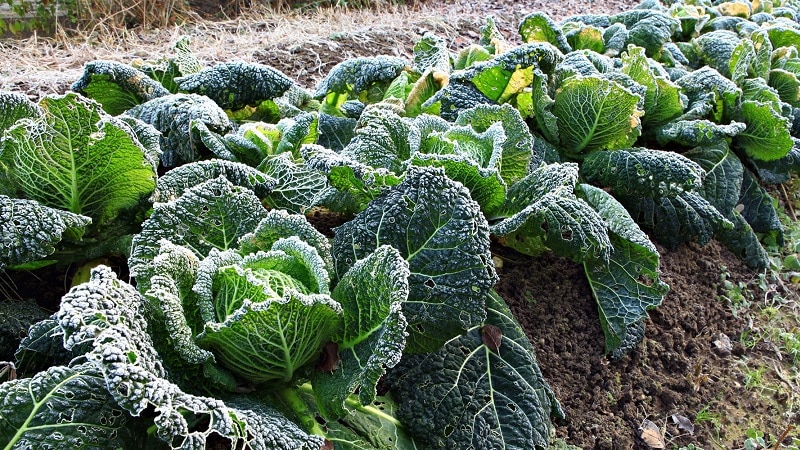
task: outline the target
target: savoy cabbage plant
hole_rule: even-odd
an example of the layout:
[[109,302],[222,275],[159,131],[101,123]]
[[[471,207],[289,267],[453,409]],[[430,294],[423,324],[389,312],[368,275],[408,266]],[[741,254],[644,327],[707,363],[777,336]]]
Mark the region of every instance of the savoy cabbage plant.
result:
[[[32,102],[20,94],[0,92],[0,270],[36,268],[111,253],[124,256],[135,286],[101,266],[63,297],[59,311],[45,319],[38,313],[14,356],[19,378],[0,384],[0,440],[9,447],[200,448],[222,442],[234,448],[527,448],[547,447],[553,418],[564,415],[539,370],[532,346],[497,292],[490,241],[529,255],[551,252],[582,265],[597,305],[608,354],[620,358],[642,341],[647,311],[659,305],[669,288],[661,279],[656,241],[668,248],[718,239],[754,268],[769,264],[763,242],[782,243],[783,233],[774,202],[764,185],[786,182],[800,166],[800,14],[796,2],[646,1],[634,9],[614,14],[585,14],[556,21],[535,10],[518,27],[520,45],[506,39],[490,17],[474,43],[451,52],[446,40],[428,33],[413,47],[413,57],[366,56],[341,62],[310,90],[270,66],[241,61],[206,64],[193,56],[188,38],[179,39],[171,56],[135,63],[91,61],[69,93]],[[338,222],[323,235],[306,218],[319,213]],[[20,325],[0,328],[0,342],[18,342]]]

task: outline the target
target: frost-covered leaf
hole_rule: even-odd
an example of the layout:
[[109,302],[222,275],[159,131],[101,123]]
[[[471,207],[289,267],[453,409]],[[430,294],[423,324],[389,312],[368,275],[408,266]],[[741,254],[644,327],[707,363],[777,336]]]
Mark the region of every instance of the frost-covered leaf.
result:
[[[317,358],[324,344],[338,327],[341,307],[327,295],[303,293],[290,289],[279,297],[263,301],[253,301],[246,299],[221,323],[207,323],[204,331],[197,337],[200,345],[210,349],[227,368],[242,377],[255,383],[276,382],[288,383],[300,367]],[[236,283],[227,279],[226,284]]]
[[[425,448],[524,449],[547,448],[551,429],[550,416],[564,416],[553,393],[542,376],[531,344],[505,304],[496,293],[490,293],[487,299],[488,318],[480,325],[473,326],[464,334],[448,340],[441,349],[428,354],[406,356],[388,378],[393,394],[399,402],[398,416]],[[501,333],[497,343],[487,343],[482,338],[482,329],[493,327]]]
[[204,152],[204,146],[201,141],[188,138],[192,133],[192,127],[195,122],[202,122],[207,129],[222,137],[232,129],[232,124],[223,110],[207,97],[191,94],[171,94],[147,102],[130,109],[125,114],[141,120],[151,125],[161,132],[160,146],[162,151],[161,160],[164,167],[172,167],[200,159]]
[[561,148],[570,155],[579,155],[595,150],[627,148],[637,139],[641,132],[640,117],[642,113],[638,106],[641,98],[616,82],[594,76],[586,77],[576,76],[568,79],[561,85],[554,97],[553,113],[557,118],[558,130]]
[[342,331],[332,339],[338,345],[339,365],[331,371],[315,370],[311,378],[318,407],[327,419],[341,418],[347,415],[348,409],[346,401],[350,395],[357,393],[361,405],[368,405],[375,401],[378,381],[388,368],[394,367],[400,360],[405,346],[407,323],[402,311],[403,303],[408,300],[409,288],[408,281],[409,273],[407,263],[396,249],[390,246],[382,246],[365,258],[357,263],[341,278],[331,296],[343,306]]
[[92,226],[95,230],[109,223],[124,211],[136,207],[146,199],[155,187],[156,174],[149,158],[148,150],[143,147],[127,124],[104,113],[98,103],[71,93],[61,96],[46,97],[39,102],[44,114],[40,117],[20,120],[6,132],[0,162],[6,166],[10,183],[18,193],[45,206],[61,209],[92,218]]
[[653,57],[657,56],[660,52],[664,44],[670,40],[674,32],[680,28],[680,24],[677,20],[666,13],[655,9],[632,9],[609,17],[612,24],[621,23],[628,29],[628,43],[632,44],[645,48],[648,56]]
[[281,96],[294,85],[294,81],[276,69],[266,65],[238,61],[218,64],[212,67],[175,79],[181,91],[208,96],[223,109],[238,110],[248,106],[258,107],[261,103]]
[[744,123],[732,122],[729,124],[720,124],[704,119],[693,119],[689,120],[676,120],[665,124],[655,130],[655,135],[656,139],[661,146],[671,142],[688,147],[693,147],[714,145],[730,139],[745,130],[746,126]]
[[673,197],[683,192],[693,191],[702,185],[702,178],[705,174],[704,170],[691,160],[675,152],[637,148],[593,153],[588,156],[581,167],[581,174],[590,182],[610,188],[615,195],[627,197]]
[[254,230],[259,221],[267,215],[259,199],[248,189],[234,185],[222,177],[205,182],[188,189],[177,199],[167,203],[156,203],[150,217],[143,223],[141,233],[134,237],[129,264],[132,276],[147,278],[152,275],[152,260],[158,253],[161,238],[173,243],[187,247],[200,257],[205,257],[212,248],[226,249],[235,245],[239,237]]
[[375,57],[362,57],[349,59],[335,66],[318,85],[314,95],[318,99],[324,99],[323,111],[329,114],[341,115],[340,107],[348,100],[361,99],[371,103],[379,101],[383,98],[384,90],[407,66],[407,61],[402,58],[386,56],[379,56]]
[[607,259],[611,251],[611,244],[609,240],[607,226],[602,218],[583,200],[575,197],[572,187],[564,187],[545,194],[520,211],[491,226],[490,231],[504,240],[504,244],[525,254],[536,255],[547,249],[552,250],[555,254],[581,262],[588,258],[603,260]]
[[541,42],[547,42],[552,44],[565,54],[571,52],[572,48],[569,44],[560,26],[555,23],[547,14],[540,12],[534,12],[523,18],[519,26],[519,33],[524,43]]
[[141,438],[141,427],[137,430],[132,417],[118,406],[107,390],[102,371],[89,362],[72,367],[55,366],[32,377],[10,381],[0,385],[0,415],[4,424],[0,428],[0,440],[9,448],[119,448],[129,449],[140,448],[144,443]]
[[496,280],[489,250],[488,225],[479,208],[464,187],[448,179],[440,169],[424,168],[411,168],[402,183],[392,188],[370,203],[366,209],[349,222],[335,229],[334,251],[337,273],[342,275],[358,260],[366,256],[381,245],[388,244],[398,249],[401,255],[408,261],[411,272],[409,302],[404,305],[404,312],[409,323],[409,346],[417,351],[434,350],[445,340],[482,321],[485,313],[483,309],[484,296]]
[[384,188],[400,184],[401,177],[382,167],[375,168],[357,161],[345,154],[335,152],[320,146],[308,146],[303,147],[306,167],[313,169],[327,175],[328,182],[335,192],[321,193],[320,203],[338,212],[346,212],[341,205],[348,205],[355,212],[363,210],[367,204],[380,194]]
[[84,65],[84,72],[81,78],[71,85],[71,90],[86,96],[100,103],[106,113],[116,116],[135,106],[170,93],[164,86],[149,77],[145,73],[126,64],[113,61],[96,60],[88,62]]
[[414,46],[414,67],[417,72],[422,73],[429,69],[446,74],[450,74],[452,63],[452,59],[444,39],[430,33],[426,33]]
[[704,67],[689,73],[675,81],[682,89],[689,101],[686,107],[686,111],[682,119],[702,119],[706,118],[720,124],[724,118],[732,118],[738,109],[742,94],[741,90],[730,80],[726,78],[715,69],[708,67]]
[[303,213],[311,207],[318,204],[321,195],[328,186],[325,176],[302,163],[293,160],[291,153],[282,153],[276,156],[266,158],[259,166],[258,170],[275,181],[268,194],[261,197],[269,208],[282,209],[297,213]]
[[151,199],[155,202],[164,203],[177,199],[188,189],[212,179],[223,177],[234,185],[240,186],[250,189],[259,197],[263,197],[269,194],[276,181],[264,173],[243,164],[229,161],[216,159],[199,161],[183,165],[169,171],[158,179],[156,188]]
[[[25,118],[33,118],[41,116],[43,112],[39,106],[31,101],[24,94],[5,91],[0,91],[0,139],[2,136],[3,132],[12,126],[17,120]],[[0,145],[0,153],[2,153],[2,148]]]
[[415,131],[413,123],[408,119],[401,117],[387,104],[382,103],[367,107],[359,120],[355,132],[355,136],[341,153],[374,168],[384,168],[396,174],[401,174],[404,168],[403,164],[411,155],[413,149],[419,146],[419,134]]
[[731,78],[731,58],[741,39],[734,31],[722,30],[709,32],[701,35],[692,41],[696,49],[697,53],[707,65],[715,69],[725,76]]
[[35,201],[11,198],[0,194],[0,270],[19,265],[36,261],[55,252],[56,246],[62,239],[64,234],[75,236],[82,235],[85,227],[91,223],[91,218],[44,206]]
[[500,176],[507,185],[511,185],[520,179],[527,175],[529,165],[533,155],[533,138],[527,125],[517,110],[509,105],[480,105],[461,112],[455,122],[458,125],[468,125],[478,132],[483,133],[496,123],[501,123],[505,139],[501,142],[502,156],[492,166],[499,168]]

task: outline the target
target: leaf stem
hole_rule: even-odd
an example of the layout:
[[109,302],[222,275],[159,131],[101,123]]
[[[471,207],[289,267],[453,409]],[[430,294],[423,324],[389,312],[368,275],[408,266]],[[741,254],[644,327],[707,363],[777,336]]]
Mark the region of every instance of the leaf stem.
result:
[[[305,402],[298,393],[298,389],[293,387],[286,387],[277,392],[280,398],[291,410],[300,422],[303,427],[310,433],[319,436],[326,437],[326,433],[317,421]],[[303,390],[301,385],[299,390]]]
[[[374,406],[370,405],[366,406],[361,404],[361,403],[356,397],[351,395],[345,399],[345,405],[349,408],[354,409],[368,415],[376,417],[393,425],[399,428],[404,428],[403,424],[397,418]],[[313,386],[309,383],[305,383],[297,388],[304,393],[313,393]]]

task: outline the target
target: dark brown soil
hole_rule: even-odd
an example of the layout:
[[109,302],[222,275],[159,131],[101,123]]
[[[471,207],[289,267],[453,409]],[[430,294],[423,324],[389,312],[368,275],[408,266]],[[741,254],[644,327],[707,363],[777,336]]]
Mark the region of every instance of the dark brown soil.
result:
[[[725,301],[720,299],[722,270],[726,267],[733,282],[750,280],[755,274],[715,241],[704,247],[687,245],[670,252],[662,250],[662,278],[672,287],[662,306],[650,312],[644,343],[621,360],[614,361],[604,356],[604,339],[595,302],[581,266],[568,260],[549,256],[532,258],[502,250],[504,263],[497,289],[507,301],[533,343],[543,372],[568,415],[567,421],[557,426],[557,436],[585,449],[619,449],[648,448],[640,438],[642,422],[646,419],[658,425],[669,445],[683,446],[690,443],[711,449],[715,443],[737,449],[744,440],[741,431],[751,426],[761,430],[783,430],[787,425],[767,399],[744,388],[736,361],[745,352],[738,340],[746,325],[734,316]],[[679,429],[670,417],[677,414],[690,419],[694,426],[694,436]],[[734,344],[731,352],[722,351],[715,344],[723,334]],[[717,421],[697,421],[698,413],[704,410],[716,415]]]

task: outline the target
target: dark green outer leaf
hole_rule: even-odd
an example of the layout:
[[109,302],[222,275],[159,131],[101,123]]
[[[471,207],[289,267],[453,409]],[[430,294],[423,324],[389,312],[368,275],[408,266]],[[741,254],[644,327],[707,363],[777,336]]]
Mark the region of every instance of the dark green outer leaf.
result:
[[758,183],[749,171],[745,171],[742,184],[742,189],[739,201],[743,206],[741,214],[756,232],[774,234],[779,245],[783,245],[783,227],[778,217],[775,205],[775,200]]
[[736,155],[732,153],[727,145],[723,143],[710,147],[699,147],[688,152],[684,155],[696,162],[706,171],[702,185],[698,191],[707,200],[719,211],[729,219],[739,199],[743,177],[743,165]]
[[56,246],[61,240],[64,232],[71,232],[78,236],[83,234],[83,228],[91,224],[91,218],[44,206],[35,201],[11,198],[0,194],[0,270],[10,266],[14,266],[38,260],[55,252]]
[[594,152],[587,157],[581,167],[581,173],[589,182],[612,188],[614,195],[626,197],[673,197],[683,192],[693,191],[702,185],[702,178],[705,174],[701,167],[689,159],[675,152],[638,148],[601,152]]
[[540,371],[532,348],[526,336],[503,301],[493,291],[487,298],[488,315],[484,325],[498,327],[502,335],[498,345],[484,343],[480,326],[475,326],[465,334],[449,340],[440,350],[424,355],[406,356],[389,377],[390,386],[400,406],[397,414],[414,436],[427,448],[437,448],[489,450],[502,449],[528,450],[548,447],[550,428],[550,416],[564,417],[560,407]]
[[335,66],[319,84],[314,94],[315,98],[322,98],[331,93],[347,93],[356,96],[367,89],[374,83],[388,83],[399,75],[408,63],[402,58],[383,56],[376,57],[363,57],[350,59]]
[[160,145],[162,151],[161,160],[164,167],[172,167],[200,159],[204,149],[202,143],[194,139],[187,139],[191,134],[192,126],[195,121],[203,122],[208,130],[222,136],[231,131],[233,126],[225,112],[210,99],[206,97],[193,94],[172,94],[151,100],[128,110],[125,114],[141,120],[153,126],[162,133]]
[[97,60],[85,63],[83,76],[71,86],[71,90],[84,95],[99,102],[107,113],[116,116],[137,105],[162,96],[168,95],[169,91],[158,82],[148,77],[145,73],[126,64],[110,61]]
[[153,202],[165,203],[179,198],[186,190],[209,180],[223,177],[234,185],[240,186],[250,189],[259,197],[263,197],[269,194],[276,181],[262,172],[241,163],[217,159],[200,161],[182,165],[169,171],[158,179],[157,186],[151,198]]
[[341,279],[331,295],[343,306],[342,332],[332,340],[338,344],[340,360],[337,368],[329,372],[318,370],[313,372],[311,378],[318,407],[324,416],[330,420],[345,417],[348,412],[346,399],[357,392],[359,402],[365,406],[374,402],[377,394],[376,387],[387,368],[393,367],[399,362],[405,347],[407,322],[402,312],[402,303],[408,299],[409,290],[408,281],[409,273],[407,263],[395,248],[389,246],[381,246],[366,258],[356,263]]
[[5,442],[8,448],[85,448],[89,449],[120,448],[136,449],[142,446],[133,432],[136,427],[129,427],[132,418],[120,408],[108,393],[103,372],[89,362],[72,367],[56,366],[29,378],[10,381],[0,385],[0,416],[3,422],[0,428],[0,442]]
[[742,215],[734,211],[729,219],[734,225],[733,229],[720,231],[715,237],[750,267],[763,270],[769,266],[769,256],[759,240],[758,236],[747,222]]
[[410,168],[404,181],[370,203],[366,209],[351,221],[335,229],[334,252],[337,272],[342,275],[359,259],[364,257],[381,245],[388,244],[398,249],[409,264],[411,273],[409,301],[403,307],[412,333],[408,345],[415,351],[429,351],[437,348],[445,340],[482,321],[486,315],[483,309],[484,296],[497,279],[491,260],[488,225],[478,206],[463,186],[448,179],[440,169],[424,168]]
[[149,278],[152,274],[152,260],[158,253],[161,239],[166,239],[173,243],[187,247],[199,257],[205,257],[212,248],[226,249],[236,244],[239,237],[254,230],[259,221],[267,215],[258,198],[248,189],[233,185],[221,176],[188,189],[181,197],[171,202],[154,205],[153,214],[143,223],[141,233],[134,237],[129,264],[132,276]]
[[427,32],[414,46],[414,69],[421,74],[430,69],[444,73],[449,75],[452,65],[451,60],[451,56],[447,48],[447,44],[444,39]]
[[238,61],[218,64],[211,68],[205,69],[199,72],[175,79],[181,91],[208,96],[223,109],[237,110],[249,106],[259,106],[262,102],[273,99],[282,95],[294,85],[294,81],[276,69],[265,65]]
[[0,361],[12,361],[14,353],[17,349],[23,337],[27,336],[29,328],[40,321],[47,319],[50,314],[38,305],[33,299],[17,300],[2,299],[0,302]]
[[[0,91],[0,139],[2,136],[3,132],[9,128],[18,120],[24,118],[32,118],[41,116],[43,113],[40,107],[36,104],[28,100],[27,96],[16,92]],[[0,147],[0,153],[2,153],[2,147]]]
[[694,192],[684,192],[672,198],[663,197],[659,198],[639,198],[617,197],[631,214],[639,225],[652,231],[656,240],[671,248],[677,247],[682,242],[697,241],[701,246],[709,242],[717,230],[733,227],[731,223],[704,198]]

